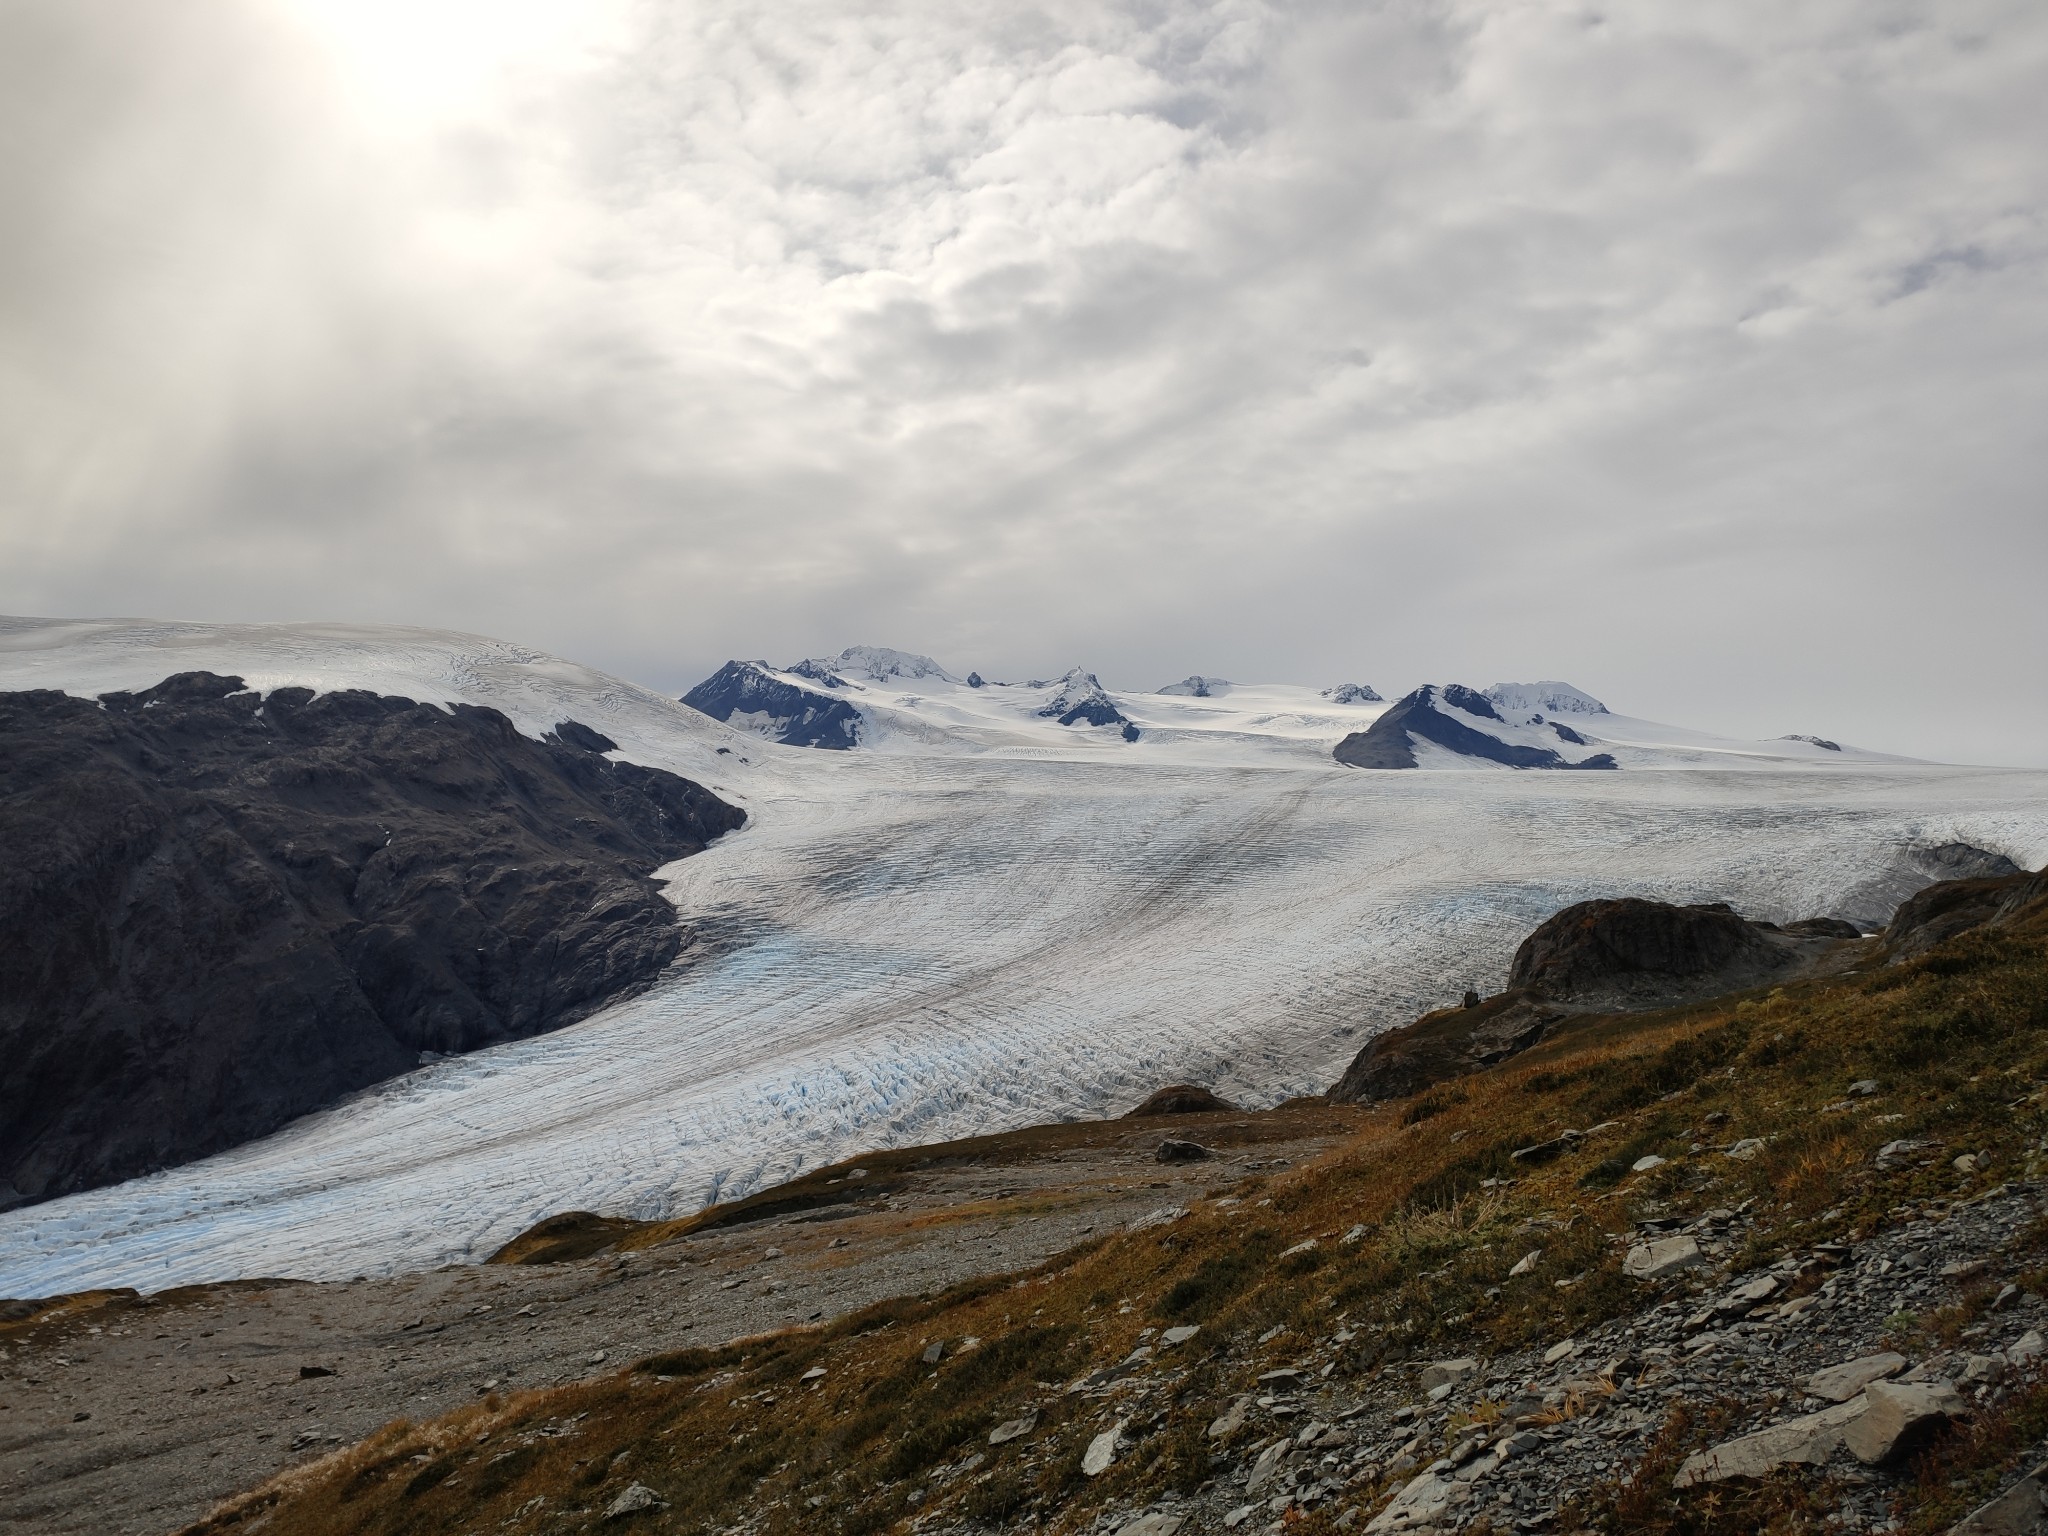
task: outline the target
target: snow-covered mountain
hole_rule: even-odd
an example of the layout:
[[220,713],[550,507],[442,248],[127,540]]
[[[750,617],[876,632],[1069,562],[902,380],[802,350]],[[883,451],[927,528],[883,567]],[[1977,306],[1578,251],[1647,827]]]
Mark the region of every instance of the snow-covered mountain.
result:
[[856,645],[847,648],[834,657],[813,659],[792,669],[814,668],[843,679],[862,678],[876,682],[886,682],[896,678],[911,681],[931,679],[952,683],[963,681],[928,656],[882,647]]
[[1605,704],[1571,685],[1555,681],[1532,683],[1498,683],[1485,691],[1485,696],[1493,703],[1503,709],[1526,712],[1546,712],[1550,714],[1607,714],[1608,710]]
[[1354,683],[1345,683],[1321,690],[1320,696],[1339,704],[1375,703],[1384,701],[1382,695],[1369,685]]
[[1076,666],[1059,680],[1056,691],[1036,712],[1040,717],[1054,720],[1064,728],[1084,724],[1091,726],[1122,726],[1125,740],[1137,740],[1136,729],[1116,706],[1093,673]]
[[1546,719],[1540,712],[1519,710],[1504,716],[1489,696],[1458,684],[1425,686],[1403,697],[1365,730],[1346,737],[1332,751],[1337,762],[1370,769],[1406,769],[1443,765],[1441,755],[1519,769],[1615,769],[1618,765],[1611,753],[1587,751],[1589,740],[1573,728]]
[[1184,696],[1201,698],[1220,697],[1228,693],[1232,684],[1226,679],[1191,675],[1180,682],[1163,686],[1156,690],[1158,694],[1172,696]]
[[344,689],[499,707],[535,740],[571,720],[619,745],[608,757],[686,775],[748,811],[747,826],[658,873],[669,899],[701,929],[701,949],[642,994],[559,1032],[433,1063],[236,1150],[137,1181],[0,1215],[0,1296],[278,1274],[341,1278],[478,1257],[543,1216],[570,1208],[649,1216],[690,1210],[870,1147],[909,1144],[1127,1107],[1164,1082],[1194,1080],[1249,1105],[1327,1086],[1371,1032],[1500,981],[1523,934],[1559,908],[1596,895],[1729,902],[1758,917],[1880,919],[1958,844],[2037,868],[2048,855],[2048,772],[1945,768],[1801,742],[1732,740],[1614,714],[1494,708],[1499,721],[1441,699],[1471,730],[1572,757],[1612,754],[1623,772],[1514,772],[1421,739],[1418,771],[1365,774],[1332,761],[1333,748],[1396,706],[1323,697],[1312,687],[1238,682],[1224,698],[1100,690],[1138,734],[1042,714],[1069,679],[1030,684],[889,673],[829,657],[828,680],[764,668],[815,701],[846,700],[862,721],[851,751],[787,748],[619,678],[508,643],[436,631],[0,620],[0,690],[43,687],[90,695],[201,668],[245,677],[252,688]]

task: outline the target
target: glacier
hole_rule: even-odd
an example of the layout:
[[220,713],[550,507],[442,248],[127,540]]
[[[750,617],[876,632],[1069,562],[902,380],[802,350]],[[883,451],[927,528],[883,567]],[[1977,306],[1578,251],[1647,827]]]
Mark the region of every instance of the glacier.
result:
[[605,732],[628,758],[689,775],[749,810],[749,826],[662,873],[701,941],[653,990],[554,1034],[434,1063],[235,1150],[121,1185],[0,1214],[0,1295],[27,1296],[122,1284],[144,1290],[257,1275],[334,1279],[476,1261],[541,1216],[574,1208],[650,1217],[680,1214],[860,1151],[1125,1109],[1166,1080],[1195,1080],[1250,1105],[1327,1087],[1370,1033],[1502,980],[1515,943],[1557,907],[1598,894],[1731,901],[1747,914],[1784,921],[1837,910],[1859,890],[1895,889],[1919,850],[1962,841],[2037,867],[2048,855],[2048,772],[1925,764],[1793,741],[1734,741],[1619,715],[1574,715],[1624,771],[1546,775],[1456,764],[1397,773],[1341,768],[1329,748],[1389,706],[1332,702],[1309,688],[1236,683],[1224,697],[1109,690],[1141,738],[1043,716],[1052,685],[960,684],[937,665],[849,668],[849,691],[870,726],[860,750],[821,752],[766,743],[629,682],[505,642],[432,630],[0,619],[0,685],[95,693],[202,666],[271,686],[351,687],[498,707],[536,735],[566,717]]

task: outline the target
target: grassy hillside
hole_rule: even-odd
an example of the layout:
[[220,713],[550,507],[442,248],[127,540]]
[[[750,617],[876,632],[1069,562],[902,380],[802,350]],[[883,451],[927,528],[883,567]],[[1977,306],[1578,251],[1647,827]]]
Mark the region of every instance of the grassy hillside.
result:
[[[1216,1190],[1187,1216],[1070,1251],[1039,1271],[886,1304],[826,1326],[646,1360],[614,1376],[481,1402],[430,1424],[404,1422],[222,1508],[194,1530],[311,1533],[541,1532],[595,1527],[624,1489],[642,1483],[666,1504],[607,1529],[864,1535],[904,1525],[1077,1531],[1164,1488],[1195,1489],[1214,1475],[1210,1421],[1315,1340],[1339,1379],[1410,1371],[1418,1359],[1492,1353],[1564,1337],[1684,1290],[1683,1276],[1644,1287],[1621,1270],[1632,1222],[1753,1204],[1737,1269],[1828,1238],[1865,1238],[1908,1214],[2035,1174],[2048,1084],[2048,912],[2038,905],[2018,923],[1965,933],[1895,965],[1873,950],[1864,970],[1664,1013],[1588,1020],[1503,1067],[1363,1112],[1356,1139],[1313,1164]],[[1679,1402],[1638,1474],[1585,1492],[1571,1514],[1594,1527],[1710,1533],[1819,1527],[1827,1492],[1791,1478],[1749,1491],[1669,1492],[1675,1458],[1715,1434],[1724,1405]],[[1896,1510],[1909,1529],[1939,1529],[2048,1425],[2038,1396],[2023,1391],[1935,1446]],[[1083,1474],[1097,1404],[1068,1385],[1116,1368],[1147,1375],[1126,1409],[1125,1449],[1101,1476]],[[1392,1493],[1392,1481],[1356,1487],[1289,1527],[1307,1533],[1370,1515]],[[1906,1139],[1942,1143],[1945,1153],[1919,1165],[1879,1168],[1878,1148]],[[1901,1331],[1955,1332],[1975,1302],[1956,1313],[1899,1319]],[[990,1447],[991,1428],[1035,1414],[1032,1431]],[[1546,1161],[1511,1156],[1573,1130]],[[1169,1350],[1157,1330],[1189,1324],[1200,1332]],[[1722,1150],[1752,1137],[1763,1145],[1745,1161]],[[1539,1246],[1542,1257],[1518,1276],[1507,1271]],[[1850,1098],[1848,1085],[1868,1078],[1878,1092]]]

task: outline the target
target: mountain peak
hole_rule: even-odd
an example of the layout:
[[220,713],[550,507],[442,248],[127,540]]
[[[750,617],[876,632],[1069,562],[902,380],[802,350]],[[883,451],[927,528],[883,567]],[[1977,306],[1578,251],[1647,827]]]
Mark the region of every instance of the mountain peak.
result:
[[1551,713],[1605,714],[1609,712],[1605,704],[1579,689],[1563,682],[1553,680],[1530,683],[1498,683],[1486,691],[1486,696],[1499,707],[1521,711],[1541,711]]
[[[816,668],[841,676],[862,676],[875,681],[884,681],[894,678],[916,679],[929,677],[954,682],[962,681],[928,656],[884,647],[856,645],[848,647],[835,657],[811,659],[789,670],[800,671],[805,668]],[[815,671],[804,673],[815,677]]]
[[1338,704],[1347,704],[1384,702],[1382,695],[1369,685],[1353,683],[1345,683],[1321,690],[1321,697]]

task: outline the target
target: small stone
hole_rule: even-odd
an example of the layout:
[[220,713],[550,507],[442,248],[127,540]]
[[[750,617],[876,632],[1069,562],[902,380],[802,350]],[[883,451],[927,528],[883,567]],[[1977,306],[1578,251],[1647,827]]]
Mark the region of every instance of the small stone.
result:
[[1200,1325],[1181,1325],[1166,1329],[1161,1336],[1162,1347],[1176,1347],[1193,1339],[1200,1331]]
[[1886,1352],[1858,1358],[1813,1373],[1804,1384],[1809,1395],[1838,1403],[1848,1402],[1872,1382],[1894,1375],[1905,1368],[1907,1362],[1902,1355]]
[[1545,1367],[1554,1365],[1568,1358],[1576,1352],[1577,1345],[1575,1340],[1567,1339],[1547,1349],[1542,1358]]
[[1211,1159],[1213,1154],[1209,1148],[1193,1141],[1168,1138],[1160,1142],[1155,1151],[1155,1161],[1167,1164],[1187,1163]]
[[1318,1246],[1316,1239],[1310,1238],[1297,1243],[1283,1250],[1278,1257],[1282,1260],[1301,1254],[1315,1251]]
[[1246,1484],[1246,1494],[1254,1494],[1270,1480],[1281,1463],[1293,1448],[1291,1439],[1283,1438],[1266,1446],[1254,1463],[1247,1477]]
[[1705,1256],[1696,1240],[1689,1236],[1674,1236],[1636,1245],[1630,1249],[1624,1262],[1624,1271],[1632,1278],[1643,1281],[1654,1280],[1705,1263]]
[[1248,1394],[1236,1398],[1228,1409],[1211,1422],[1207,1432],[1211,1439],[1225,1439],[1242,1428],[1252,1398]]
[[1961,1398],[1949,1384],[1924,1382],[1902,1383],[1874,1381],[1864,1393],[1867,1407],[1846,1429],[1842,1440],[1861,1461],[1874,1465],[1911,1448],[1924,1436],[1964,1410]]
[[1848,1097],[1854,1098],[1875,1096],[1880,1090],[1880,1086],[1876,1079],[1862,1079],[1850,1084],[1846,1091]]
[[944,1341],[933,1341],[926,1347],[921,1356],[922,1362],[927,1365],[937,1364],[942,1359],[944,1351]]
[[335,1372],[330,1368],[317,1365],[302,1365],[298,1370],[299,1379],[306,1380],[333,1376]]
[[1224,1516],[1224,1523],[1227,1528],[1234,1529],[1241,1524],[1257,1511],[1260,1506],[1256,1504],[1248,1504],[1235,1508]]
[[1440,1385],[1456,1383],[1477,1369],[1477,1360],[1470,1357],[1460,1357],[1433,1362],[1421,1371],[1419,1386],[1426,1392],[1433,1390]]
[[1155,1209],[1127,1223],[1125,1230],[1130,1233],[1136,1233],[1172,1224],[1186,1217],[1189,1213],[1185,1207],[1168,1206]]
[[1365,1224],[1355,1224],[1346,1231],[1340,1241],[1345,1246],[1352,1245],[1363,1239],[1367,1231]]
[[2010,1365],[2021,1365],[2038,1357],[2048,1350],[2048,1340],[2039,1331],[2030,1329],[2004,1351],[2005,1357]]
[[586,1363],[591,1366],[603,1365],[608,1360],[608,1350],[599,1350],[592,1353],[588,1358]]
[[1542,1249],[1530,1251],[1507,1271],[1510,1278],[1518,1277],[1529,1273],[1535,1269],[1542,1257]]
[[1765,1149],[1765,1142],[1760,1138],[1751,1137],[1739,1140],[1726,1149],[1725,1154],[1729,1158],[1739,1160],[1752,1160]]
[[991,1446],[1001,1445],[1028,1435],[1034,1430],[1038,1421],[1038,1415],[1034,1413],[1001,1423],[989,1433],[988,1442]]
[[813,1383],[824,1379],[827,1374],[826,1368],[814,1366],[802,1374],[799,1378],[800,1383]]
[[2000,1380],[2005,1373],[2006,1361],[2000,1356],[1973,1354],[1967,1357],[1962,1380],[1973,1385],[1991,1385]]
[[1185,1521],[1184,1516],[1162,1512],[1155,1512],[1142,1516],[1120,1528],[1117,1536],[1175,1536]]
[[1089,1477],[1099,1476],[1113,1464],[1126,1421],[1119,1420],[1108,1429],[1092,1439],[1084,1455],[1082,1466],[1083,1474]]
[[1656,1154],[1648,1154],[1635,1160],[1631,1165],[1631,1172],[1639,1174],[1650,1171],[1665,1164],[1666,1159]]
[[642,1484],[636,1482],[629,1485],[605,1510],[603,1518],[608,1521],[624,1519],[636,1514],[656,1511],[667,1507],[666,1503],[651,1489]]
[[763,1255],[764,1260],[773,1260],[782,1258],[784,1254],[780,1247],[770,1246],[764,1250]]

